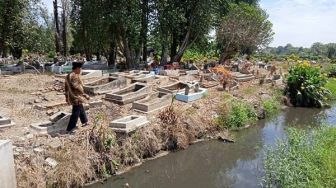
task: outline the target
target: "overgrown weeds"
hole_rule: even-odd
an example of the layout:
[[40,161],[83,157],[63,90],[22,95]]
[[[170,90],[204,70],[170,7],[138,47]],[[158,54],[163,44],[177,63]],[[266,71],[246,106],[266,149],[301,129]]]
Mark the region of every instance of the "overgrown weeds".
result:
[[243,101],[234,98],[230,98],[230,99],[223,102],[219,107],[219,115],[215,120],[216,124],[222,128],[229,128],[227,129],[240,128],[246,126],[246,125],[255,123],[257,119],[256,112],[254,108],[249,104]]
[[292,128],[288,130],[288,140],[281,141],[277,144],[276,149],[268,149],[265,162],[265,186],[268,187],[336,187],[336,163],[335,159],[336,155],[336,128],[332,127],[322,127],[322,128],[314,130],[310,132]]

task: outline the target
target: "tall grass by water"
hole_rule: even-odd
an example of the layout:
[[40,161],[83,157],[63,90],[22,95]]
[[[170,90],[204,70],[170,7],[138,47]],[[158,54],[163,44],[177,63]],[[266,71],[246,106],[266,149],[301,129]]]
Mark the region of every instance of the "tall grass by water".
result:
[[265,187],[336,187],[336,127],[324,127],[310,131],[299,130],[294,128],[288,129],[288,140],[280,141],[275,148],[267,151],[265,163]]

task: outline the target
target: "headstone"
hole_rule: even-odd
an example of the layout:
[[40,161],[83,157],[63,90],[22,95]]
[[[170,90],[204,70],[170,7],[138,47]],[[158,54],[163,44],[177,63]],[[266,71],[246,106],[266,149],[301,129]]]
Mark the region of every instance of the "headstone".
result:
[[16,179],[14,162],[13,149],[12,143],[10,141],[6,140],[0,140],[0,187],[3,188],[16,188]]

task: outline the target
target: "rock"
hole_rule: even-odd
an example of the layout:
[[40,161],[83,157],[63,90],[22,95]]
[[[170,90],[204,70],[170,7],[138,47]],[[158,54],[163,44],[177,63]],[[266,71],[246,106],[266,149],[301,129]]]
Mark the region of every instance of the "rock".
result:
[[24,151],[24,148],[22,147],[17,147],[14,149],[16,150],[14,151],[19,153]]
[[25,137],[28,139],[33,139],[34,137],[34,135],[32,134],[27,134]]
[[45,113],[49,116],[51,116],[55,113],[54,112],[53,110],[49,110]]
[[194,103],[193,102],[192,107],[196,109],[200,109],[200,106],[198,104]]
[[41,103],[43,101],[39,99],[35,99],[34,102],[35,103]]
[[257,111],[257,118],[260,119],[265,119],[266,115],[266,113],[263,107],[260,107]]
[[262,101],[267,100],[269,100],[273,98],[268,94],[265,93],[265,94],[260,95],[260,97]]
[[285,111],[284,110],[288,109],[288,107],[287,106],[283,106],[282,105],[281,110]]
[[50,158],[48,158],[45,160],[49,166],[52,166],[50,167],[55,168],[58,164],[58,163],[55,159],[48,157]]
[[43,150],[45,149],[39,148],[35,148],[32,150],[36,153],[40,154],[45,151]]
[[53,149],[57,149],[61,148],[62,144],[61,140],[59,139],[55,139],[53,140],[50,142],[49,142],[48,146]]

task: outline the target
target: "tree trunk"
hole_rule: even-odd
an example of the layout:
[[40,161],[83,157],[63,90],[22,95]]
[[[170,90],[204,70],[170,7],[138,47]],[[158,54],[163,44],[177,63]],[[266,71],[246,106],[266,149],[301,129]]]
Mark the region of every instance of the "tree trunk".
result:
[[162,65],[166,65],[168,61],[167,58],[168,60],[168,49],[167,44],[163,43],[162,46],[161,60],[160,64]]
[[189,44],[190,36],[191,32],[190,29],[189,29],[179,49],[176,55],[174,56],[173,61],[174,62],[180,62],[183,55]]
[[[170,52],[170,57],[175,57],[177,53],[178,41],[178,37],[177,32],[173,31],[172,38],[172,42]],[[173,60],[172,58],[171,61]]]
[[96,60],[99,61],[101,60],[101,54],[100,56],[101,53],[100,52],[96,52]]
[[14,58],[20,59],[22,56],[22,48],[16,47],[15,47],[11,49],[11,52]]
[[131,52],[132,53],[129,47],[128,41],[124,36],[122,40],[123,42],[123,48],[124,46],[123,52],[126,59],[126,63],[127,69],[130,69],[132,65],[132,56]]
[[111,41],[110,52],[109,51],[108,66],[110,67],[114,67],[115,63],[116,51],[116,45],[114,41],[112,43]]
[[233,49],[226,49],[228,48],[224,49],[222,53],[221,54],[219,62],[219,64],[224,64],[226,60],[230,59],[231,57],[232,59],[233,54],[234,56],[237,51],[238,50]]
[[67,45],[67,26],[66,13],[64,12],[66,12],[65,8],[66,10],[65,6],[67,5],[64,5],[62,14],[63,30],[62,34],[63,44],[63,56],[66,57],[67,55],[67,50],[68,52]]
[[148,2],[150,0],[143,0],[142,3],[142,21],[141,26],[142,24],[141,33],[141,45],[139,46],[142,46],[142,59],[143,61],[147,61],[147,41],[148,23],[148,17],[149,13]]
[[61,45],[60,44],[60,31],[59,26],[58,11],[58,5],[57,0],[54,0],[53,2],[54,10],[54,14],[55,30],[55,41],[56,53],[60,52]]

